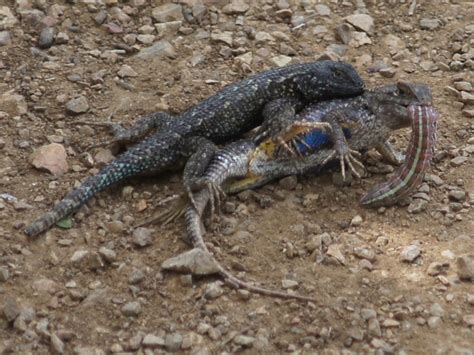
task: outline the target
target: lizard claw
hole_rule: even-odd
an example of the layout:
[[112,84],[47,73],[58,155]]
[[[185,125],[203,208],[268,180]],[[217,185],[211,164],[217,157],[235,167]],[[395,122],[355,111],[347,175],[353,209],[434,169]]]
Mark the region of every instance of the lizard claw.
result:
[[220,213],[221,201],[226,198],[226,193],[222,190],[221,186],[211,181],[198,179],[189,187],[187,189],[188,196],[193,208],[197,209],[196,203],[194,199],[194,193],[203,189],[206,189],[209,195],[210,205],[210,215],[212,221],[217,207],[218,214]]
[[351,149],[346,145],[341,148],[337,148],[333,150],[331,154],[322,162],[322,165],[325,165],[329,160],[333,159],[336,155],[339,157],[341,170],[341,174],[344,180],[346,180],[346,164],[348,165],[350,170],[353,175],[360,179],[362,177],[355,168],[354,165],[364,170],[366,170],[364,166],[360,161],[361,154],[358,151]]

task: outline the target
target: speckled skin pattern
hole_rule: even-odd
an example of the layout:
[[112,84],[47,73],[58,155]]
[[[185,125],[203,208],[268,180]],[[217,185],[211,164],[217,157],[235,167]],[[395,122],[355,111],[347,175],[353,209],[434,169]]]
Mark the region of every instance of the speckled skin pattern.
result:
[[364,83],[353,67],[346,63],[329,61],[319,61],[310,63],[298,64],[266,71],[226,87],[219,92],[186,111],[149,138],[134,146],[104,168],[96,175],[88,178],[81,186],[70,193],[50,211],[28,226],[24,232],[29,236],[35,236],[48,229],[57,222],[78,209],[97,193],[126,178],[145,172],[158,172],[171,168],[188,156],[187,139],[194,136],[201,136],[217,143],[224,143],[239,137],[243,133],[260,125],[264,118],[262,112],[267,104],[279,99],[288,98],[287,105],[295,105],[299,107],[318,100],[358,95],[363,91]]
[[[251,139],[242,140],[230,143],[217,152],[212,146],[208,151],[214,154],[205,170],[200,164],[197,173],[191,174],[201,187],[193,196],[194,203],[188,205],[185,211],[186,228],[188,241],[196,248],[200,248],[210,255],[224,281],[233,287],[246,289],[252,292],[274,297],[291,298],[305,301],[313,300],[309,297],[287,293],[253,285],[237,278],[224,268],[210,253],[204,241],[201,220],[204,211],[209,202],[218,196],[213,195],[217,189],[210,189],[210,185],[220,186],[230,179],[230,183],[224,188],[226,192],[235,192],[262,185],[270,180],[286,175],[301,173],[320,167],[331,153],[331,149],[323,147],[319,139],[314,140],[313,131],[302,136],[305,145],[301,145],[303,158],[281,157],[274,142],[269,138],[259,143]],[[399,176],[408,186],[419,183],[417,178],[413,178],[417,171],[425,171],[431,156],[435,138],[437,113],[431,105],[431,93],[429,87],[419,84],[401,83],[396,86],[387,86],[368,91],[357,98],[325,102],[307,107],[296,120],[324,120],[328,113],[338,111],[340,120],[338,124],[342,126],[350,123],[351,130],[348,142],[350,146],[362,150],[374,148],[385,142],[393,130],[409,126],[411,121],[413,129],[407,162],[402,166]],[[391,202],[398,199],[397,187],[403,186],[398,190],[407,191],[407,187],[394,178],[382,186],[381,192],[389,194],[390,198],[382,197],[383,202]],[[191,170],[195,166],[191,158],[189,163]],[[368,197],[378,197],[376,192]]]
[[408,108],[413,119],[412,128],[412,134],[407,151],[404,164],[400,166],[392,177],[387,181],[378,185],[369,191],[361,200],[361,204],[368,207],[388,206],[394,204],[407,196],[417,188],[422,183],[425,173],[429,169],[434,152],[435,145],[437,138],[437,123],[439,118],[439,114],[432,106],[418,105],[413,105]]

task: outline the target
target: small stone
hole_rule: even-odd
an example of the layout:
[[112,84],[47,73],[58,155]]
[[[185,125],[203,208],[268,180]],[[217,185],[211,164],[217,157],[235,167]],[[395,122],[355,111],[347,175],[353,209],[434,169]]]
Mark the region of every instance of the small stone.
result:
[[68,171],[68,167],[66,151],[64,147],[60,144],[55,143],[51,143],[51,144],[43,146],[39,148],[31,154],[30,159],[32,165],[36,168],[41,170],[45,170],[49,172],[55,176],[60,176]]
[[255,342],[255,338],[250,336],[240,335],[236,335],[238,336],[234,337],[233,342],[238,345],[246,347],[250,347]]
[[136,77],[139,75],[133,69],[133,68],[128,65],[124,64],[124,66],[123,64],[118,72],[118,75],[123,78],[128,77]]
[[65,32],[60,32],[56,35],[55,42],[55,43],[60,45],[61,44],[67,44],[69,41],[69,37],[67,33]]
[[211,40],[216,43],[224,43],[228,45],[228,46],[232,46],[233,40],[233,33],[229,31],[226,31],[222,32],[212,32],[211,35]]
[[424,30],[433,30],[437,28],[441,25],[441,23],[439,19],[435,19],[423,18],[420,21],[420,28]]
[[148,45],[152,44],[155,40],[155,35],[151,34],[141,34],[136,37],[137,41],[143,44]]
[[83,96],[79,96],[79,97],[69,100],[66,104],[66,110],[69,114],[73,114],[75,115],[87,112],[89,109],[89,105],[87,99]]
[[343,265],[347,264],[346,263],[346,260],[340,249],[342,245],[338,244],[330,244],[327,250],[327,255],[333,257]]
[[445,312],[444,311],[443,307],[438,303],[435,303],[431,305],[430,309],[430,313],[432,316],[436,316],[441,318],[443,317]]
[[368,334],[375,337],[380,337],[382,333],[381,330],[379,321],[375,318],[370,318],[368,321]]
[[400,326],[400,322],[394,319],[387,318],[389,319],[385,319],[382,324],[384,328],[396,328]]
[[57,292],[59,287],[57,283],[55,281],[48,279],[44,278],[40,278],[36,280],[35,280],[32,285],[33,290],[37,291],[37,292],[53,294]]
[[73,255],[71,256],[70,261],[72,263],[78,265],[82,263],[87,259],[89,255],[89,251],[85,250],[77,250],[79,251],[75,251]]
[[415,245],[410,245],[406,247],[405,247],[400,254],[400,259],[403,261],[408,262],[412,262],[421,254],[421,250],[419,246]]
[[13,90],[0,94],[0,113],[5,113],[5,111],[8,115],[15,116],[25,115],[28,111],[28,107],[25,98],[21,95],[15,94]]
[[463,156],[459,156],[450,160],[450,162],[451,166],[456,167],[460,166],[465,163],[468,159],[468,157]]
[[474,314],[468,314],[463,316],[463,321],[469,326],[474,326]]
[[360,226],[362,224],[363,220],[361,216],[359,215],[357,215],[353,217],[350,223],[351,226],[356,227]]
[[167,350],[171,352],[175,352],[179,350],[183,341],[183,338],[181,334],[177,333],[170,333],[172,334],[167,334],[165,337],[165,346]]
[[152,16],[156,21],[161,23],[165,22],[176,21],[180,21],[184,20],[182,12],[182,5],[177,4],[168,3],[170,4],[165,4],[158,7],[152,8]]
[[287,279],[283,279],[282,282],[282,288],[285,289],[290,289],[298,287],[298,282],[294,280]]
[[471,83],[466,81],[458,81],[454,83],[454,87],[458,90],[460,91],[471,92],[473,88]]
[[160,347],[165,345],[165,339],[162,338],[153,334],[147,334],[143,339],[142,344],[144,347],[155,348]]
[[119,25],[113,22],[110,22],[103,25],[103,26],[109,33],[114,34],[118,34],[123,33],[123,28]]
[[141,306],[140,302],[134,301],[133,302],[129,302],[124,305],[121,310],[123,315],[124,315],[128,317],[137,317],[141,312]]
[[321,16],[329,17],[331,15],[331,11],[329,7],[326,5],[321,4],[317,4],[315,7],[316,13],[320,15]]
[[474,105],[474,94],[468,93],[470,92],[462,91],[461,92],[461,97],[460,97],[462,102],[467,105]]
[[102,256],[107,262],[111,263],[116,261],[117,257],[116,252],[112,250],[105,247],[101,247],[98,252],[100,256]]
[[65,345],[63,341],[54,333],[52,333],[50,339],[51,349],[54,355],[55,354],[63,354],[65,351]]
[[344,20],[352,25],[356,28],[370,34],[373,32],[374,25],[374,21],[372,17],[370,15],[364,14],[354,14],[344,18]]
[[449,264],[446,265],[446,264],[438,262],[432,262],[428,267],[427,271],[428,275],[432,276],[436,276],[440,274],[445,271],[446,268],[449,267]]
[[133,244],[134,244],[139,247],[145,247],[152,244],[153,240],[152,235],[155,231],[154,229],[139,227],[140,228],[136,228],[133,232],[132,240]]
[[243,0],[232,0],[230,4],[225,5],[222,10],[224,14],[243,14],[249,10],[249,5]]
[[460,279],[468,281],[474,282],[474,257],[471,255],[463,255],[465,256],[458,257],[456,261],[457,271],[457,273]]
[[165,40],[160,40],[162,41],[157,42],[151,46],[143,49],[136,55],[136,57],[144,60],[158,58],[165,56],[172,58],[176,57],[176,53],[173,47],[169,42]]
[[279,67],[283,67],[291,63],[292,59],[293,58],[285,55],[279,55],[272,58],[271,59],[272,63]]
[[53,45],[54,39],[54,35],[55,33],[54,28],[50,27],[45,27],[40,33],[40,35],[38,41],[38,47],[45,49],[49,48]]
[[376,257],[375,251],[370,248],[356,247],[355,247],[353,251],[354,255],[362,259],[366,259],[372,262],[375,261]]
[[392,78],[396,75],[397,71],[395,68],[391,67],[387,68],[383,68],[379,70],[379,74],[383,77],[388,78]]
[[2,266],[1,268],[0,266],[0,282],[6,282],[9,278],[9,271],[7,267]]
[[166,260],[162,263],[161,267],[166,270],[185,273],[191,273],[195,275],[208,275],[217,273],[219,270],[214,261],[211,255],[200,248],[196,248],[189,251],[183,253],[175,257]]
[[295,175],[291,175],[291,176],[286,177],[279,180],[279,184],[283,189],[288,190],[295,190],[298,183],[297,177]]
[[11,42],[11,37],[10,32],[6,31],[0,31],[0,46],[5,46],[10,44]]
[[8,322],[13,322],[17,317],[20,313],[20,310],[18,305],[15,299],[10,297],[4,297],[5,301],[3,305],[3,313],[5,317]]
[[440,317],[436,316],[431,316],[430,318],[429,316],[427,323],[429,328],[431,329],[435,329],[439,327],[442,323],[442,319]]
[[214,282],[207,285],[205,290],[204,293],[204,297],[209,300],[215,299],[221,296],[224,292],[221,286],[223,282],[218,281]]

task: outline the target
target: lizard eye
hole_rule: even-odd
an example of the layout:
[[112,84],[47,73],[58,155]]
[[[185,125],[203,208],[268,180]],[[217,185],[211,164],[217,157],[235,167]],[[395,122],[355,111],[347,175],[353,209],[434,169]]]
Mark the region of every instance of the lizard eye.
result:
[[339,70],[335,70],[334,72],[334,76],[337,78],[341,77],[342,75],[341,71]]

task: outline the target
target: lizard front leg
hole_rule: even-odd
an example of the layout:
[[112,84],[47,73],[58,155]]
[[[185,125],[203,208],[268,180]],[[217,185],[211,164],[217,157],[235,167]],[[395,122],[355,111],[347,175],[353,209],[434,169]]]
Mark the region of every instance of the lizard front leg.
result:
[[344,181],[345,179],[345,164],[347,164],[352,172],[356,177],[360,178],[360,174],[356,170],[354,166],[355,165],[362,169],[365,169],[364,165],[358,160],[361,156],[359,152],[350,148],[348,144],[344,133],[343,128],[353,128],[357,123],[357,116],[351,109],[347,108],[334,110],[325,115],[322,120],[329,123],[331,126],[331,130],[329,134],[331,142],[334,144],[334,149],[332,153],[323,163],[323,165],[332,158],[338,156],[340,161],[341,171]]

